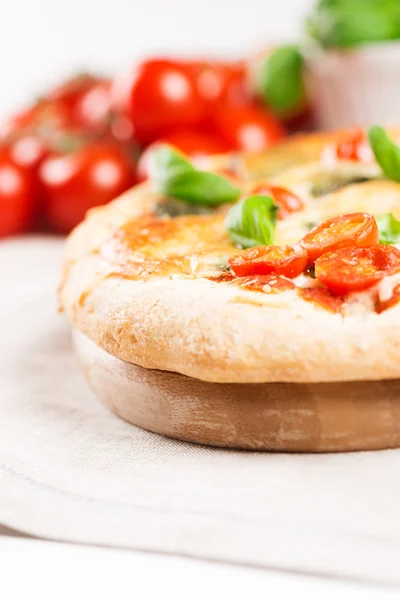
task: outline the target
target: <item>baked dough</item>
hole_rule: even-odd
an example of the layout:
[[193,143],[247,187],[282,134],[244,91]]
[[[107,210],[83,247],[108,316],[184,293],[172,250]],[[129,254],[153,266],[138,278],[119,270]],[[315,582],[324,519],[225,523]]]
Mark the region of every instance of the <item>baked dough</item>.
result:
[[[225,206],[210,214],[149,218],[167,203],[146,184],[140,184],[110,204],[90,211],[84,221],[70,236],[67,242],[60,293],[60,304],[75,327],[107,352],[126,361],[149,368],[173,371],[206,381],[240,383],[285,382],[332,382],[397,378],[400,374],[400,304],[396,303],[379,314],[371,306],[370,293],[352,294],[341,312],[332,312],[322,305],[308,300],[294,288],[272,293],[246,285],[235,285],[223,277],[227,257],[238,251],[229,240],[224,229]],[[288,143],[275,151],[285,164],[292,163],[296,152],[304,164],[276,173],[267,179],[296,192],[305,202],[305,209],[278,223],[276,237],[278,243],[295,243],[315,224],[335,215],[363,210],[376,215],[391,212],[400,219],[400,185],[381,179],[375,165],[365,166],[342,162],[340,166],[325,167],[316,159],[325,143],[335,138],[333,134],[318,135]],[[253,168],[257,181],[268,172],[268,155],[241,158],[246,167],[241,185],[244,192],[250,189]],[[339,174],[342,187],[330,193],[321,192],[321,178]],[[383,290],[377,289],[374,293],[388,296],[399,282],[395,275]],[[228,156],[223,159],[231,168],[239,156]],[[213,162],[215,169],[221,168],[221,156]],[[316,179],[320,187],[317,195],[312,194]],[[350,182],[366,178],[373,179],[359,183]]]

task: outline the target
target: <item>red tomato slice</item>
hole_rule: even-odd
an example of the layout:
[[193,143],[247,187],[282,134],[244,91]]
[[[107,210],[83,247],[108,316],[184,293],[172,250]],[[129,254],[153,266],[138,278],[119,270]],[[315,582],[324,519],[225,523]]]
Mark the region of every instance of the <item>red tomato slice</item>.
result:
[[278,214],[278,219],[284,219],[292,213],[303,209],[304,203],[299,197],[292,192],[284,188],[276,186],[271,186],[267,184],[261,184],[263,185],[256,186],[252,192],[255,195],[266,195],[271,196],[279,207]]
[[250,105],[242,107],[226,106],[221,110],[217,111],[214,117],[214,125],[217,131],[236,149],[252,152],[260,151],[269,147],[281,141],[285,137],[286,132],[283,126],[272,114],[256,105]]
[[226,141],[216,136],[189,131],[180,131],[168,135],[148,146],[139,159],[137,167],[137,177],[138,181],[143,181],[148,178],[148,167],[151,154],[162,144],[166,143],[171,145],[175,148],[179,150],[187,156],[195,160],[210,155],[228,152],[229,148]]
[[44,196],[46,217],[55,230],[66,232],[76,226],[84,217],[87,210],[95,206],[105,204],[112,200],[128,188],[134,183],[134,171],[130,159],[122,149],[115,144],[103,142],[94,142],[66,155],[53,156],[45,159],[40,168],[39,173]]
[[323,150],[321,159],[325,162],[330,163],[335,162],[338,160],[347,160],[361,162],[371,162],[374,160],[374,156],[369,144],[368,140],[363,130],[359,129],[354,129],[345,134],[336,142],[328,144]]
[[17,234],[27,230],[32,223],[35,209],[35,200],[34,191],[30,174],[25,170],[14,164],[8,155],[4,153],[0,157],[0,236]]
[[204,116],[205,107],[196,85],[193,75],[185,65],[168,60],[161,60],[153,59],[136,66],[131,72],[116,79],[113,85],[112,95],[114,108],[131,122],[134,136],[138,142],[146,144],[159,138],[174,129],[194,126],[201,122]]
[[310,262],[314,262],[318,257],[326,253],[341,248],[355,246],[362,247],[379,243],[379,232],[377,224],[373,216],[366,213],[350,213],[352,214],[343,215],[327,220],[310,231],[299,243],[308,253]]
[[265,275],[274,272],[289,278],[293,278],[301,274],[306,268],[308,261],[308,256],[306,251],[302,248],[284,245],[280,246],[262,246],[248,249],[241,254],[230,258],[228,261],[229,265],[236,275],[242,277],[252,275]]
[[315,262],[315,276],[323,283],[336,295],[342,295],[352,292],[361,291],[370,287],[386,276],[400,271],[400,252],[397,248],[387,245],[372,245],[364,247],[351,247],[338,249],[323,255]]

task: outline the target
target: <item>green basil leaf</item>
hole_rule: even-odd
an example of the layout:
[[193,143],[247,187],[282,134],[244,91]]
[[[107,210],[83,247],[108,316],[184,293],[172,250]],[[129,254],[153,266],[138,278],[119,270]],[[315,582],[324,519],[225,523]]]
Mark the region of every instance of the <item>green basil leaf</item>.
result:
[[213,206],[218,204],[235,202],[240,194],[240,189],[232,185],[228,179],[217,174],[196,169],[177,153],[167,146],[162,146],[155,150],[151,158],[149,171],[150,177],[158,191],[163,194],[193,204]]
[[306,96],[304,78],[304,60],[302,55],[296,46],[289,45],[278,48],[274,51],[263,61],[258,74],[258,92],[261,97],[271,108],[275,113],[282,117],[289,117],[301,111],[306,103]]
[[400,10],[398,0],[342,0],[332,1],[327,0],[320,3],[318,7],[307,21],[307,28],[309,35],[326,47],[349,47],[370,42],[378,42],[396,39],[400,38]]
[[181,173],[168,181],[167,189],[166,193],[177,199],[183,200],[189,203],[207,205],[218,205],[224,203],[231,203],[236,201],[240,194],[240,190],[229,182],[228,179],[214,173],[194,170],[193,171]]
[[248,248],[256,246],[273,244],[277,213],[278,207],[271,196],[251,196],[240,201],[232,207],[226,217],[225,226],[230,237],[234,243],[243,248]]
[[380,243],[385,244],[400,244],[400,220],[397,220],[393,214],[388,213],[376,217],[377,222],[380,234]]
[[387,178],[400,183],[400,149],[389,137],[385,130],[379,126],[372,126],[368,132],[368,136],[370,144],[376,159],[382,169],[383,172]]
[[169,146],[167,145],[162,145],[151,153],[149,163],[149,175],[155,186],[160,193],[166,193],[165,188],[168,184],[169,180],[183,173],[190,172],[195,170],[189,161],[186,160]]

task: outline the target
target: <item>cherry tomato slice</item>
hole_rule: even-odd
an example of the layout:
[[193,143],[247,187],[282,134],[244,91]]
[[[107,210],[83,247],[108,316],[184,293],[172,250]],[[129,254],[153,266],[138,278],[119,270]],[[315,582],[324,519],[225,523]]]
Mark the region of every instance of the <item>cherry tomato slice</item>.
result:
[[95,206],[105,204],[112,200],[128,188],[134,183],[134,175],[133,166],[129,158],[123,150],[115,144],[103,142],[93,142],[82,147],[75,151],[65,155],[57,155],[46,158],[40,167],[39,174],[44,196],[46,217],[55,230],[66,232],[76,226],[83,218],[87,210]]
[[286,132],[282,124],[272,114],[256,105],[242,106],[226,106],[222,110],[216,111],[214,118],[214,125],[217,131],[231,144],[232,148],[252,152],[260,151],[269,147],[281,141],[285,137]]
[[252,275],[265,275],[274,272],[289,278],[293,278],[301,274],[306,268],[308,261],[308,256],[306,251],[300,247],[294,247],[286,245],[280,246],[262,246],[248,249],[241,254],[230,258],[228,261],[229,265],[236,275],[242,277]]
[[315,261],[318,257],[328,252],[341,248],[355,246],[361,247],[379,243],[379,232],[377,224],[373,216],[366,213],[352,213],[333,218],[324,222],[313,229],[299,242],[302,247],[306,249],[311,263]]
[[148,146],[139,159],[137,167],[137,180],[142,181],[148,178],[148,167],[151,154],[160,146],[158,145],[167,143],[179,150],[187,156],[194,160],[214,154],[226,153],[230,149],[225,141],[217,136],[189,131],[179,131],[166,136],[161,139]]
[[137,141],[144,144],[149,143],[161,137],[174,129],[193,126],[201,122],[204,116],[205,107],[196,85],[193,75],[185,65],[168,60],[160,60],[154,59],[142,63],[133,69],[129,74],[125,74],[115,80],[112,92],[114,108],[131,122],[133,134]]
[[364,131],[359,129],[355,129],[342,136],[337,142],[330,143],[324,148],[321,158],[323,162],[329,163],[333,163],[339,160],[346,160],[360,162],[371,162],[375,159]]
[[14,164],[6,153],[2,153],[0,157],[0,236],[17,234],[27,230],[32,223],[35,209],[35,200],[34,191],[30,174],[25,170]]
[[370,287],[387,275],[400,271],[400,252],[397,248],[387,245],[372,245],[364,247],[351,247],[338,249],[323,255],[315,262],[315,272],[316,278],[326,285],[330,291],[336,295],[342,295],[352,292],[362,291]]
[[292,213],[304,209],[304,202],[296,195],[292,192],[284,188],[276,186],[271,186],[267,184],[261,184],[263,185],[256,186],[252,192],[255,195],[267,195],[271,196],[279,207],[278,214],[278,219],[285,219]]

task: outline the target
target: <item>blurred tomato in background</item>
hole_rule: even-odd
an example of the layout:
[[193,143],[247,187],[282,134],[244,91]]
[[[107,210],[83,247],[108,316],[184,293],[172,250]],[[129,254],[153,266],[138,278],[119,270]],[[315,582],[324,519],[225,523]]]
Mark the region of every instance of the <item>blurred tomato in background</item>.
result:
[[[161,142],[169,144],[194,160],[210,155],[236,151],[261,151],[281,141],[286,136],[286,127],[268,105],[268,94],[255,83],[254,64],[260,65],[260,55],[255,63],[250,59],[236,61],[188,60],[161,57],[151,58],[135,64],[127,71],[118,74],[113,78],[87,73],[78,74],[42,94],[38,100],[7,120],[0,129],[1,170],[0,175],[0,201],[4,207],[0,235],[19,233],[38,226],[56,232],[67,233],[81,221],[88,209],[108,202],[137,182],[148,178],[148,157]],[[262,60],[269,60],[267,52]]]
[[45,205],[45,215],[55,231],[67,232],[83,219],[87,210],[95,206],[105,204],[134,184],[134,172],[132,162],[127,153],[114,142],[95,141],[84,145],[76,150],[66,154],[53,155],[44,160],[40,167],[39,174]]
[[35,189],[30,172],[14,164],[7,152],[0,152],[0,236],[14,234],[26,231],[32,226],[35,210]]
[[134,67],[129,73],[122,75],[116,79],[113,92],[115,110],[127,118],[132,126],[132,135],[139,143],[144,144],[151,142],[177,128],[196,126],[201,123],[204,113],[204,104],[191,71],[183,64],[164,59],[148,60]]

